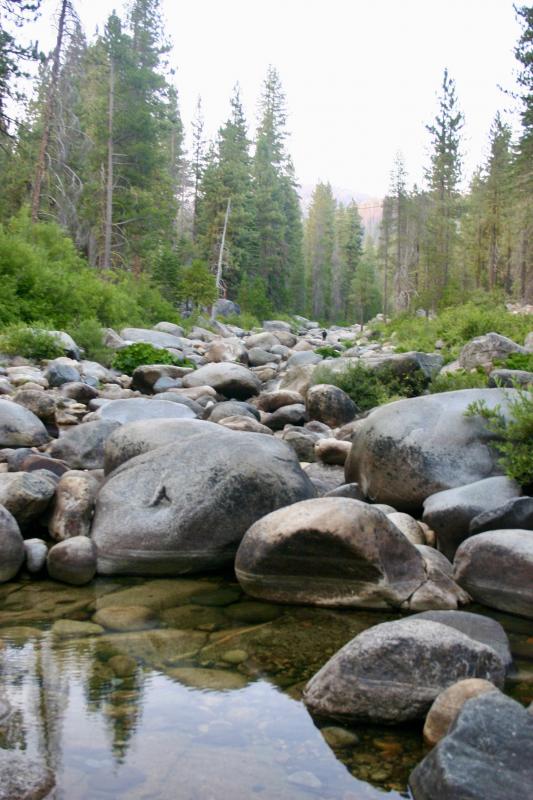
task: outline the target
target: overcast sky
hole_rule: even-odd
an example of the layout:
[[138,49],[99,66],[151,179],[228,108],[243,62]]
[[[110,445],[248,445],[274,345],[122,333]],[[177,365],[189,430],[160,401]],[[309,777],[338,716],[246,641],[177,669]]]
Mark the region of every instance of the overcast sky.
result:
[[[243,100],[252,132],[255,126],[258,93],[269,62],[280,71],[289,110],[290,147],[299,181],[304,185],[329,180],[334,186],[375,197],[386,193],[395,152],[402,150],[411,182],[420,182],[428,156],[428,135],[424,126],[435,118],[437,94],[445,65],[455,80],[460,104],[465,115],[464,148],[466,177],[486,156],[488,131],[496,110],[508,111],[508,121],[512,122],[513,101],[498,88],[513,89],[517,65],[512,51],[521,32],[510,0],[293,0],[161,0],[167,29],[174,46],[172,55],[183,121],[189,130],[198,95],[202,97],[207,132],[212,137],[228,113],[228,99],[236,80],[241,84]],[[119,13],[126,4],[120,0],[73,0],[89,36],[115,7]],[[43,47],[52,46],[54,31],[51,22],[57,1],[45,0],[36,32]]]

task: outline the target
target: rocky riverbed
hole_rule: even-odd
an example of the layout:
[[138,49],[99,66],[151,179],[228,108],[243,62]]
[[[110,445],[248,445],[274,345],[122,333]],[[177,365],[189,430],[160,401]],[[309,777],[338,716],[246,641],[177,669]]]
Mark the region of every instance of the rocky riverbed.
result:
[[[474,400],[508,414],[516,389],[472,389],[427,396],[423,388],[444,366],[438,353],[395,353],[391,342],[376,343],[357,327],[326,331],[326,344],[341,356],[322,359],[323,336],[315,323],[301,318],[296,329],[277,320],[252,333],[219,322],[190,332],[164,321],[151,330],[106,331],[105,341],[117,349],[139,340],[188,358],[197,368],[143,364],[129,377],[84,359],[75,342],[62,334],[66,356],[44,364],[4,358],[0,370],[0,726],[0,798],[129,798],[316,797],[348,800],[410,790],[416,800],[439,797],[508,800],[525,797],[533,784],[533,715],[525,709],[530,702],[533,619],[533,500],[527,488],[504,476],[484,419],[464,414]],[[324,363],[335,371],[356,363],[415,382],[422,394],[362,413],[342,389],[313,381],[313,372]],[[466,344],[457,364],[465,369],[481,366],[490,376],[502,355],[531,351],[531,333],[523,346],[492,333]],[[491,775],[494,753],[501,753],[497,776]]]

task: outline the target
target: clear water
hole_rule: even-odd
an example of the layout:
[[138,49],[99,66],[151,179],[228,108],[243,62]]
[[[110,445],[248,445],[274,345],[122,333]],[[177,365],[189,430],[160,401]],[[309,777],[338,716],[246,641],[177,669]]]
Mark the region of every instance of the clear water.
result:
[[[361,726],[343,730],[317,727],[300,699],[304,683],[340,647],[363,629],[397,615],[251,604],[228,578],[162,580],[100,580],[79,589],[45,581],[6,584],[0,587],[0,695],[8,698],[13,711],[0,733],[0,746],[24,750],[45,760],[57,776],[52,800],[273,800],[368,800],[405,797],[409,771],[424,755],[420,725],[398,729]],[[100,607],[116,605],[148,606],[154,614],[146,630],[85,635],[85,631],[66,636],[58,632],[57,620],[90,621]],[[518,658],[518,671],[509,688],[523,703],[533,700],[533,627],[530,621],[498,615],[507,627]]]

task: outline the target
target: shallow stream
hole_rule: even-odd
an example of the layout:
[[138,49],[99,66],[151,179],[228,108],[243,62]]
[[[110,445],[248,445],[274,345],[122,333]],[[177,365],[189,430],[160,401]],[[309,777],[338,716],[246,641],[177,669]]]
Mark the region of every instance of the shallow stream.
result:
[[[336,650],[365,628],[400,615],[386,613],[278,606],[250,601],[230,578],[212,577],[169,580],[99,579],[87,587],[75,588],[48,581],[25,581],[0,585],[0,695],[9,699],[12,714],[0,726],[0,746],[23,750],[46,761],[57,777],[51,800],[330,800],[372,800],[407,797],[407,779],[412,768],[425,754],[420,724],[399,728],[317,726],[300,700],[304,684]],[[493,616],[505,625],[518,667],[507,688],[511,694],[525,703],[533,700],[533,623],[477,607],[469,609]],[[95,615],[106,626],[104,631],[90,625]]]

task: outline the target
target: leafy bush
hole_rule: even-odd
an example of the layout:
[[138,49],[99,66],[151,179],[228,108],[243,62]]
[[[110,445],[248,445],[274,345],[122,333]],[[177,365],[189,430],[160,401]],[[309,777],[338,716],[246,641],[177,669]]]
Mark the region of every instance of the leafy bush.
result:
[[517,370],[522,370],[530,372],[533,372],[533,353],[511,353],[502,364],[506,369]]
[[477,401],[469,405],[466,416],[479,416],[486,420],[488,429],[499,438],[493,444],[500,454],[499,463],[507,476],[515,480],[522,486],[528,486],[533,484],[533,394],[522,389],[517,389],[517,396],[508,395],[509,411],[509,419],[503,414],[499,405],[493,409],[489,409],[484,401]]
[[57,337],[45,330],[20,324],[10,326],[0,334],[0,352],[10,355],[18,355],[25,358],[37,360],[52,359],[65,355],[65,351]]
[[339,358],[342,354],[332,346],[324,345],[316,348],[314,352],[319,355],[325,358]]
[[97,362],[107,367],[111,366],[112,360],[114,355],[114,351],[103,344],[102,339],[102,327],[98,321],[94,319],[87,319],[80,322],[75,328],[71,328],[68,332],[83,350],[86,358]]
[[223,324],[230,324],[241,328],[246,331],[252,330],[254,328],[260,328],[261,324],[257,316],[249,312],[244,311],[239,315],[229,315],[225,317],[219,317],[217,320]]
[[439,393],[472,388],[487,388],[488,382],[488,378],[485,372],[481,368],[470,372],[463,370],[447,374],[440,374],[434,377],[429,386],[430,393]]
[[349,349],[355,346],[356,346],[357,343],[355,339],[339,339],[340,343],[347,349]]
[[154,364],[164,364],[194,368],[196,365],[188,359],[180,359],[174,356],[165,349],[158,348],[148,343],[139,342],[127,346],[117,351],[112,361],[113,368],[127,375],[132,375],[136,368],[143,365]]

